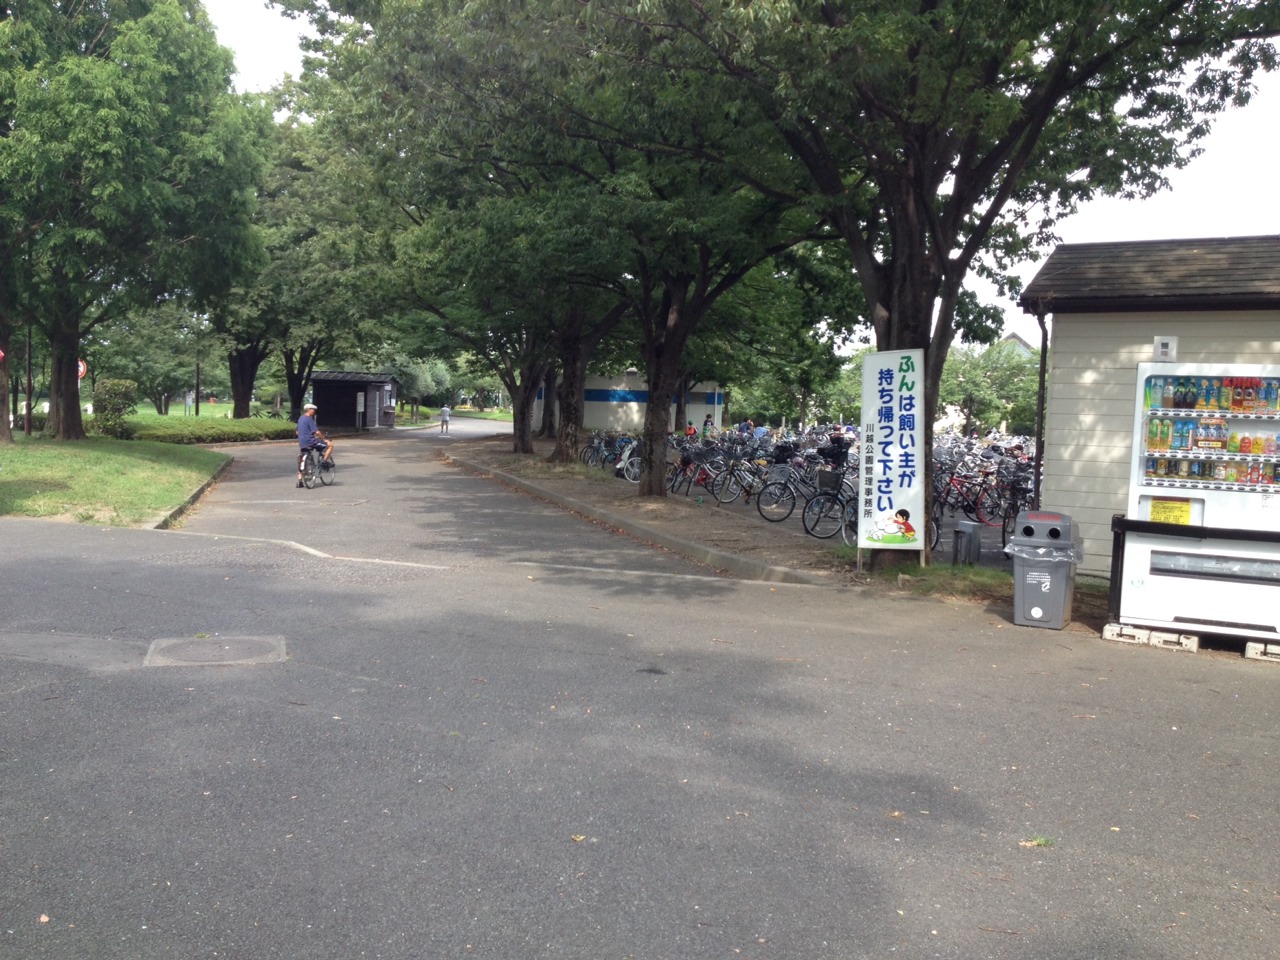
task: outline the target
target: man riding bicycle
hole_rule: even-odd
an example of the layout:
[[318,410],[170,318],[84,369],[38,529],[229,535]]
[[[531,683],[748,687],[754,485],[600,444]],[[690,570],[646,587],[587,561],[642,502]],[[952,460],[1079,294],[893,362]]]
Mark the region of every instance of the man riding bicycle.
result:
[[322,450],[322,460],[327,462],[331,460],[334,444],[318,428],[315,417],[317,406],[313,403],[306,403],[297,422],[297,430],[300,450],[298,468],[297,487],[304,487],[302,464],[307,452],[313,449]]

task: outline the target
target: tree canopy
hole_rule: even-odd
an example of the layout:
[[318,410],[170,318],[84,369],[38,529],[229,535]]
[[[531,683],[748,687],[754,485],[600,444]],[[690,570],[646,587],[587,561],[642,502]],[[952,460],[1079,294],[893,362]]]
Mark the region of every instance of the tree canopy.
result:
[[219,46],[199,4],[174,0],[54,5],[38,0],[17,0],[0,6],[1,67],[0,102],[0,256],[6,280],[0,287],[0,325],[36,323],[52,348],[50,428],[60,440],[83,438],[76,369],[81,338],[98,326],[170,294],[183,291],[199,306],[224,292],[258,250],[250,219],[261,158],[264,108],[230,93],[231,54]]
[[[521,407],[553,362],[569,398],[602,340],[626,330],[645,366],[650,392],[649,450],[660,450],[672,396],[685,377],[708,368],[705,346],[745,339],[760,356],[774,355],[807,324],[833,339],[866,336],[880,349],[925,349],[927,422],[933,422],[945,358],[955,342],[992,343],[999,319],[964,289],[973,273],[1008,283],[1006,267],[1051,239],[1054,220],[1097,192],[1146,195],[1192,156],[1217,111],[1247,102],[1256,71],[1273,69],[1280,8],[1273,0],[1108,0],[913,0],[276,0],[318,28],[290,122],[269,133],[268,105],[229,94],[230,55],[217,45],[198,0],[135,0],[58,6],[35,0],[0,4],[0,346],[17,326],[38,324],[51,344],[56,435],[81,435],[74,376],[80,338],[120,316],[177,297],[206,314],[225,338],[238,398],[246,396],[269,339],[280,344],[295,405],[310,371],[325,354],[420,357],[460,352],[489,364]],[[836,369],[828,352],[796,350],[791,395],[804,396]],[[266,153],[277,158],[257,230],[249,222]],[[646,469],[645,492],[661,493],[660,471]]]
[[[350,148],[366,151],[380,179],[396,185],[398,202],[448,217],[482,197],[501,205],[543,196],[548,245],[573,233],[551,210],[574,182],[609,219],[608,246],[617,253],[614,280],[641,327],[652,405],[664,414],[690,336],[722,295],[769,258],[804,238],[837,237],[861,290],[862,311],[845,330],[866,324],[878,349],[925,348],[930,423],[947,354],[956,340],[989,343],[999,334],[998,321],[964,289],[972,272],[1009,283],[1004,268],[1050,239],[1055,220],[1095,193],[1147,194],[1163,185],[1164,172],[1190,161],[1215,112],[1247,101],[1256,71],[1273,69],[1280,7],[1270,2],[1187,0],[1152,6],[1144,0],[1016,2],[1005,0],[752,0],[529,0],[289,2],[322,28],[320,73],[341,79]],[[586,249],[567,244],[561,271],[540,274],[549,286],[562,285]],[[536,258],[526,239],[506,253]]]

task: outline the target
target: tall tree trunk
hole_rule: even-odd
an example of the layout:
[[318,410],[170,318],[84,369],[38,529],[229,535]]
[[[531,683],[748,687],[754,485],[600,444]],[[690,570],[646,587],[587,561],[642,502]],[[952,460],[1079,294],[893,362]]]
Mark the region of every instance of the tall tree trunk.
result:
[[583,413],[583,393],[587,360],[585,356],[566,357],[562,355],[563,370],[557,384],[557,399],[559,410],[559,422],[555,447],[549,462],[570,463],[575,459],[580,442]]
[[268,352],[267,348],[259,342],[249,344],[239,344],[228,353],[229,370],[233,402],[232,418],[237,419],[248,418],[251,414],[251,402],[257,373]]
[[666,463],[671,420],[671,403],[680,379],[677,356],[675,362],[667,361],[665,357],[659,357],[657,363],[650,367],[648,394],[643,427],[644,435],[641,457],[642,467],[639,496],[665,497],[667,493],[666,480]]
[[675,406],[674,427],[676,433],[683,433],[688,422],[687,411],[687,402],[691,384],[687,374],[682,374],[678,380],[675,395]]
[[4,414],[0,414],[0,442],[13,443],[9,398],[11,394],[13,399],[12,410],[16,415],[17,392],[10,387],[10,365],[12,357],[10,327],[4,318],[0,317],[0,387],[0,397],[5,398],[2,405],[5,409]]
[[663,497],[667,496],[666,479],[666,462],[671,419],[671,403],[682,377],[682,359],[687,340],[698,320],[697,312],[689,303],[691,280],[673,276],[664,281],[661,314],[651,326],[645,343],[648,398],[645,411],[641,460],[642,467],[638,495],[644,497]]
[[54,320],[50,339],[51,357],[50,380],[50,408],[45,430],[61,441],[84,440],[85,434],[80,404],[78,366],[80,339],[78,320],[60,317]]
[[290,405],[289,420],[296,422],[301,413],[301,409],[316,361],[317,352],[308,345],[301,348],[287,348],[281,351],[284,362],[286,382]]
[[539,367],[535,369],[522,368],[519,382],[509,385],[513,406],[513,453],[530,455],[534,453],[532,422],[533,409],[537,390],[541,383],[545,367]]
[[544,399],[542,413],[542,421],[536,436],[546,438],[557,437],[556,425],[557,413],[555,400],[558,371],[556,366],[553,364],[548,367],[544,381],[541,387]]
[[631,308],[626,302],[614,305],[596,320],[588,321],[587,310],[577,304],[569,307],[556,341],[557,358],[560,366],[560,377],[557,387],[559,429],[556,435],[556,445],[549,462],[567,463],[574,460],[579,446],[583,417],[583,394],[588,363],[592,354],[603,338],[616,329]]

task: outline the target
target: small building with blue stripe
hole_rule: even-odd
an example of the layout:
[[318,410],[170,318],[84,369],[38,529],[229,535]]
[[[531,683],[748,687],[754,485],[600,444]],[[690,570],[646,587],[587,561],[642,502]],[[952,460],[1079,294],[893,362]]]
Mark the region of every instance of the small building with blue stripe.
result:
[[[626,374],[619,377],[588,377],[584,386],[583,428],[620,432],[637,432],[642,428],[649,395],[643,376],[636,374]],[[693,386],[685,395],[686,418],[699,428],[707,415],[711,414],[713,422],[719,429],[724,409],[724,393],[717,382],[703,382]],[[676,403],[673,397],[669,417],[669,429],[680,433],[685,425],[675,423]],[[545,391],[540,391],[535,405],[534,423],[540,422]]]

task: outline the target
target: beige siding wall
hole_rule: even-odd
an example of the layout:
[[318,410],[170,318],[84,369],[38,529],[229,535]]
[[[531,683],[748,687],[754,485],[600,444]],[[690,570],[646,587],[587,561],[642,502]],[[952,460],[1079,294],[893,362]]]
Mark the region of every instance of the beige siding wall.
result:
[[1085,559],[1078,569],[1083,574],[1106,576],[1110,571],[1111,516],[1125,513],[1131,457],[1137,363],[1152,361],[1155,336],[1178,337],[1177,363],[1245,363],[1280,364],[1280,311],[1257,312],[1149,314],[1080,314],[1054,318],[1046,403],[1044,485],[1041,506],[1073,516],[1084,538]]

